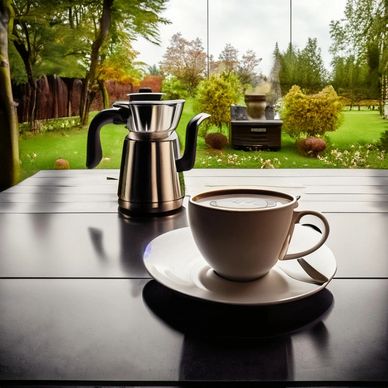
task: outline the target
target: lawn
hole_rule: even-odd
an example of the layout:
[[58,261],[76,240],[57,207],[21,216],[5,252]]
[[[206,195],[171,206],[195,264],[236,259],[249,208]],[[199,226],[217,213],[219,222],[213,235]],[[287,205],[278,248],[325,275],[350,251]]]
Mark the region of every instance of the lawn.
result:
[[[280,151],[239,151],[228,148],[222,151],[210,150],[202,138],[198,137],[196,168],[257,168],[266,167],[289,168],[310,168],[343,167],[339,162],[338,152],[345,152],[348,158],[361,153],[361,155],[368,154],[364,162],[359,162],[354,167],[388,168],[388,159],[377,150],[367,150],[366,145],[378,142],[382,132],[388,130],[388,121],[382,119],[376,111],[362,110],[364,111],[345,111],[342,125],[334,132],[328,134],[329,142],[329,147],[326,153],[326,161],[303,156],[298,153],[293,140],[286,134],[282,133],[282,147]],[[87,129],[72,128],[67,130],[52,131],[34,135],[30,134],[23,134],[20,138],[20,155],[23,179],[42,169],[52,169],[56,159],[61,158],[67,159],[70,163],[71,168],[77,169],[85,168]],[[106,125],[101,132],[101,136],[104,156],[99,166],[101,168],[119,168],[122,148],[122,143],[127,131],[123,126],[113,125]],[[177,131],[181,139],[184,139],[185,129],[188,122],[194,114],[191,103],[187,103],[178,127]]]
[[328,134],[329,137],[333,146],[344,149],[349,147],[349,144],[367,144],[377,142],[380,140],[381,133],[388,130],[388,121],[381,118],[377,111],[363,110],[359,111],[353,110],[353,111],[344,111],[344,120],[339,129],[334,132]]

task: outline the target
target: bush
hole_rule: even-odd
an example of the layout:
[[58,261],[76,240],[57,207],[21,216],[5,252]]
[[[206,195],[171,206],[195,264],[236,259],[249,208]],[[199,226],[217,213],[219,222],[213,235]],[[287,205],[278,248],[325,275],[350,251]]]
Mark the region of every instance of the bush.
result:
[[54,168],[55,169],[59,170],[66,169],[70,169],[70,165],[68,160],[64,159],[58,159],[55,161]]
[[[42,133],[50,131],[62,131],[68,129],[70,129],[74,127],[79,126],[79,116],[74,116],[72,117],[65,117],[57,118],[42,120],[36,120],[36,124],[38,132]],[[29,123],[19,123],[19,132],[22,134],[28,132],[30,128]]]
[[298,148],[300,152],[304,155],[309,156],[316,157],[326,149],[326,142],[322,138],[312,137],[308,137],[308,138],[298,141]]
[[162,85],[162,92],[166,94],[165,98],[170,99],[184,99],[188,97],[188,93],[186,89],[181,81],[174,77],[170,77],[172,78],[165,79],[163,80]]
[[380,139],[380,144],[382,149],[386,151],[388,151],[388,131],[384,131],[381,136]]
[[208,133],[205,137],[205,143],[209,146],[214,149],[222,150],[228,143],[227,137],[223,134],[218,132],[219,133]]
[[148,74],[150,75],[146,75],[140,83],[139,88],[146,88],[144,87],[152,88],[150,89],[154,92],[159,92],[161,89],[162,81],[162,77],[159,75],[154,75]]
[[299,86],[294,85],[284,98],[281,113],[281,117],[283,121],[283,130],[293,137],[297,139],[310,136],[317,137],[324,135],[327,131],[333,131],[340,126],[342,116],[342,106],[340,99],[332,86],[328,86],[318,93],[313,95],[308,95],[304,94]]
[[221,75],[212,75],[208,80],[204,80],[198,85],[195,103],[195,109],[201,111],[209,113],[211,116],[204,122],[203,127],[205,130],[205,135],[211,126],[216,126],[221,132],[223,124],[229,124],[231,118],[230,115],[230,108],[232,104],[237,104],[242,97],[242,88],[241,84],[236,76],[232,74],[228,75],[223,74]]

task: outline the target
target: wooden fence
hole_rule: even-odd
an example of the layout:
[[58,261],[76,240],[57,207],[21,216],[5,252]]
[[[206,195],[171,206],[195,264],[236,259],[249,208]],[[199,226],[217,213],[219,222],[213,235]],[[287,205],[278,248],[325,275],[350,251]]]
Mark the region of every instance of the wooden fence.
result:
[[[80,97],[82,84],[82,79],[66,78],[53,75],[44,76],[37,80],[36,113],[36,119],[41,120],[53,118],[64,117],[79,116]],[[161,80],[158,81],[151,77],[146,77],[137,87],[129,83],[122,83],[114,81],[107,81],[106,86],[111,102],[127,99],[127,93],[135,92],[140,87],[151,86],[155,92],[160,92]],[[13,85],[13,93],[14,99],[17,104],[17,109],[19,122],[28,122],[31,100],[31,88],[29,84]],[[92,105],[91,110],[101,110],[103,106],[101,93],[97,92]]]

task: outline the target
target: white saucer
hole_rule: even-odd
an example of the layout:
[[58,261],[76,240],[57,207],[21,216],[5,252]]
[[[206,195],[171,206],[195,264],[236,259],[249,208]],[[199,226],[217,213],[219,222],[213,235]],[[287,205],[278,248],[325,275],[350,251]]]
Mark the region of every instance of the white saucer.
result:
[[[202,257],[196,246],[189,227],[168,232],[159,236],[149,243],[144,254],[144,262],[147,270],[153,278],[168,288],[193,297],[216,302],[241,305],[267,305],[283,303],[298,300],[314,294],[324,288],[333,277],[336,271],[336,261],[333,253],[326,245],[304,258],[314,267],[330,280],[322,285],[314,284],[309,277],[295,260],[279,261],[268,274],[258,280],[247,282],[237,282],[224,279],[217,275]],[[312,246],[312,240],[319,240],[321,234],[309,227],[297,225],[290,245],[289,252],[299,251]]]

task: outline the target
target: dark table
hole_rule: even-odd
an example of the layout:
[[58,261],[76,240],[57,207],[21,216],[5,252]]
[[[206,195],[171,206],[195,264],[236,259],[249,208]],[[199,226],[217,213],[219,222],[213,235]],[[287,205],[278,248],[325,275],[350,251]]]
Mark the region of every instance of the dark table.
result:
[[150,278],[143,264],[143,253],[147,244],[158,235],[187,225],[186,209],[170,217],[127,219],[118,215],[116,198],[117,182],[118,170],[43,171],[0,194],[0,386],[17,385],[167,386],[207,385],[236,386],[237,382],[262,386],[388,386],[388,170],[313,170],[309,169],[269,170],[197,170],[186,173],[187,195],[210,187],[238,185],[266,187],[301,195],[300,208],[322,211],[329,220],[332,231],[327,243],[336,256],[338,271],[326,289],[301,301],[273,306],[252,307],[233,306],[191,299],[166,288]]

